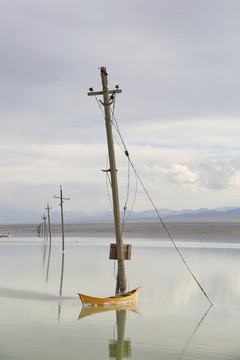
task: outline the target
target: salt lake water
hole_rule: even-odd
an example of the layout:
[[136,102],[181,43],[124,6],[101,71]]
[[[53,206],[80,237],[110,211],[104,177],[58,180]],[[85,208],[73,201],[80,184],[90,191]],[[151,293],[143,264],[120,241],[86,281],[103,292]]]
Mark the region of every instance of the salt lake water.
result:
[[62,257],[60,237],[54,237],[51,244],[38,237],[14,236],[0,241],[0,359],[34,360],[43,359],[92,359],[119,359],[128,358],[141,360],[170,359],[240,359],[240,242],[231,242],[226,233],[224,241],[218,242],[215,235],[214,242],[207,238],[187,240],[176,241],[189,266],[214,304],[210,304],[189,273],[169,240],[152,238],[129,238],[124,242],[132,244],[132,260],[125,263],[129,290],[141,285],[137,306],[115,310],[108,308],[96,313],[83,309],[77,293],[81,292],[89,295],[101,297],[113,295],[115,287],[114,261],[108,260],[109,244],[114,240],[109,237],[78,236],[66,237],[64,258]]

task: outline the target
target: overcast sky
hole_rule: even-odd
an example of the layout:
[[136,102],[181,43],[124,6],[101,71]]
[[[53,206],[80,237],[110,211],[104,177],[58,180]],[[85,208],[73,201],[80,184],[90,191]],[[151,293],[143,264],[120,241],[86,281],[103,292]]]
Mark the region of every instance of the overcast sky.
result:
[[[106,167],[107,155],[104,119],[95,97],[87,97],[88,87],[101,90],[100,66],[106,66],[109,76],[109,87],[113,89],[117,83],[123,91],[116,99],[115,116],[134,165],[158,208],[184,209],[188,208],[240,206],[240,122],[240,39],[240,0],[110,0],[2,0],[0,16],[1,29],[0,86],[1,134],[0,155],[0,204],[42,212],[48,201],[53,209],[59,209],[58,201],[52,197],[59,194],[59,184],[63,186],[63,195],[72,199],[65,203],[65,209],[77,211],[96,212],[110,209],[106,188],[105,174],[100,171]],[[127,160],[117,148],[118,175],[122,207],[126,199]],[[135,211],[151,209],[151,205],[138,184]],[[134,195],[135,183],[134,174],[131,174],[129,208]]]

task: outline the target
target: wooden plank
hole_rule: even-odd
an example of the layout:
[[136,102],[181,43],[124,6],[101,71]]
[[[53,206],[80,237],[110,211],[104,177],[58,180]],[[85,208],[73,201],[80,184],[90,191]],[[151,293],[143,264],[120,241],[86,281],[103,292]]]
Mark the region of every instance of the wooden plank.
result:
[[[124,244],[123,247],[124,256],[124,260],[131,260],[131,253],[132,245],[128,244]],[[109,259],[112,260],[117,260],[117,248],[116,244],[110,244]]]
[[[91,91],[93,92],[88,92],[88,96],[101,95],[103,95],[103,91],[95,91],[97,92]],[[122,90],[121,89],[118,89],[114,90],[109,90],[108,92],[109,94],[118,93],[122,93]]]

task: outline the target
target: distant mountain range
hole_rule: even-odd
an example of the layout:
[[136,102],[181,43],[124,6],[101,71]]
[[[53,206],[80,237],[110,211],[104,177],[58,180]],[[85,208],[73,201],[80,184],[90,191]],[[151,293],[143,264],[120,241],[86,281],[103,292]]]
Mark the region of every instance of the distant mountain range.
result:
[[[211,209],[203,208],[195,210],[189,209],[180,210],[158,209],[159,214],[164,221],[233,221],[240,220],[240,208],[234,207],[221,207],[219,208]],[[4,205],[0,205],[0,224],[20,224],[41,223],[43,214],[42,212],[33,212]],[[113,216],[111,211],[92,215],[87,214],[83,212],[73,212],[65,211],[64,216],[65,222],[107,222],[113,220]],[[139,212],[126,213],[126,219],[129,215],[128,221],[152,221],[159,220],[155,210],[146,210]],[[51,221],[56,223],[60,222],[60,212],[51,212]]]

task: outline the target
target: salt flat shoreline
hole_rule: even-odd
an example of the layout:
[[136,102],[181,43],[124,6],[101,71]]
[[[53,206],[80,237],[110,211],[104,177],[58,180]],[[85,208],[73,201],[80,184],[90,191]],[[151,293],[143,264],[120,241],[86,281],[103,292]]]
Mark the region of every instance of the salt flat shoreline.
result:
[[[223,221],[219,222],[211,221],[196,221],[188,222],[180,221],[178,222],[168,221],[164,223],[171,236],[178,239],[190,239],[194,238],[203,239],[208,239],[214,241],[221,241],[225,238],[231,239],[235,242],[240,242],[240,222],[236,221]],[[65,236],[75,236],[110,237],[114,237],[114,224],[100,222],[96,223],[88,222],[84,222],[80,223],[65,223]],[[166,230],[160,222],[129,222],[124,225],[124,237],[162,238],[163,239],[168,237]],[[37,228],[40,224],[9,224],[5,225],[0,225],[0,234],[8,234],[20,236],[38,236]],[[59,236],[61,233],[61,224],[51,224],[52,236]]]

